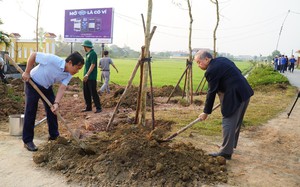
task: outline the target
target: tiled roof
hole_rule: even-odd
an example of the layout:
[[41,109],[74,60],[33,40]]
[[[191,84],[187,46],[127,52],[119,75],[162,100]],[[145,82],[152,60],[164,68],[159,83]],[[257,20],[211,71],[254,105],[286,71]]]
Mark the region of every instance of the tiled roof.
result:
[[18,33],[11,33],[10,35],[11,37],[20,38],[22,36]]
[[47,32],[43,35],[46,37],[51,38],[56,38],[56,35],[54,33]]

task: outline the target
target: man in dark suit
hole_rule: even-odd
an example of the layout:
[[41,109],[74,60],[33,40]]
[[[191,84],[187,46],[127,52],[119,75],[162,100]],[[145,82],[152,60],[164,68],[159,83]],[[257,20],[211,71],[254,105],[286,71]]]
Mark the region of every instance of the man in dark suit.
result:
[[202,70],[206,70],[205,75],[206,79],[208,83],[208,90],[205,103],[204,110],[199,116],[200,119],[205,120],[212,111],[216,95],[217,94],[219,95],[221,106],[221,111],[223,116],[222,121],[223,142],[218,153],[210,153],[209,155],[214,157],[218,156],[222,156],[226,159],[230,159],[233,153],[233,149],[236,148],[239,136],[239,134],[244,115],[245,113],[251,97],[254,93],[247,81],[233,62],[228,59],[223,57],[219,57],[214,59],[210,53],[206,51],[198,51],[196,54],[194,59]]

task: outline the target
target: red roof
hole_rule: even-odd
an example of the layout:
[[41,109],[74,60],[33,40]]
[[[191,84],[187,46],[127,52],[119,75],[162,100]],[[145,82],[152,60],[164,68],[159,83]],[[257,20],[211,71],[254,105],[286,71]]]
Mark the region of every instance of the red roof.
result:
[[18,33],[11,33],[10,35],[11,37],[20,38],[22,36]]
[[51,38],[56,38],[56,35],[54,33],[47,32],[43,35],[46,37]]

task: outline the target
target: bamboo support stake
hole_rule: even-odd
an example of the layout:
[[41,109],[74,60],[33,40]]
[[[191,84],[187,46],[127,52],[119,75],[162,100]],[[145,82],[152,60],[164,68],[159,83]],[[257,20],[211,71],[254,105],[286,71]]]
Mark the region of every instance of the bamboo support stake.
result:
[[204,93],[202,92],[206,83],[206,80],[204,80],[204,82],[200,91],[200,93]]
[[203,76],[195,92],[198,93],[199,89],[200,88],[205,77]]
[[142,57],[141,55],[140,66],[140,81],[138,93],[137,104],[135,119],[134,124],[137,124],[138,122],[140,109],[141,103],[142,86],[143,76],[143,68],[144,70],[143,66],[144,68],[143,64],[144,54],[145,47],[143,46],[141,50],[141,53]]
[[188,70],[189,72],[189,68],[187,65],[187,70],[185,74],[184,85],[182,94],[182,98],[184,98],[184,94],[186,89],[187,75]]
[[168,101],[167,99],[167,104],[170,100],[170,99],[173,95],[176,89],[180,83],[183,77],[186,73],[188,69],[188,65],[185,70],[181,76],[179,80],[174,88],[169,96]]
[[129,80],[125,89],[121,97],[120,98],[120,99],[115,108],[112,116],[110,119],[108,125],[107,123],[106,131],[108,131],[112,123],[117,112],[119,107],[120,107],[122,101],[128,89],[132,84],[132,82],[135,76],[139,66],[140,66],[140,60],[139,60],[134,69]]
[[149,58],[148,62],[149,68],[149,75],[150,83],[151,95],[151,99],[152,115],[152,129],[153,131],[155,127],[155,123],[154,110],[154,103],[153,88],[152,75],[151,66],[151,62]]
[[[192,64],[191,66],[191,82],[190,80],[191,84],[190,89],[191,90],[190,93],[191,99],[191,103],[193,103],[193,81],[192,76],[193,78]],[[191,63],[192,63],[192,62],[191,61]]]

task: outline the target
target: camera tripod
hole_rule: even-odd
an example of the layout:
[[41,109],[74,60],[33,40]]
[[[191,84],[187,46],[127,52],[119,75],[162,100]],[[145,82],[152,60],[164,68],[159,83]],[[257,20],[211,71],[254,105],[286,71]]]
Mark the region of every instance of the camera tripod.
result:
[[300,96],[300,91],[299,91],[296,99],[290,111],[287,115],[288,115],[288,119],[294,107],[297,102],[297,101]]

